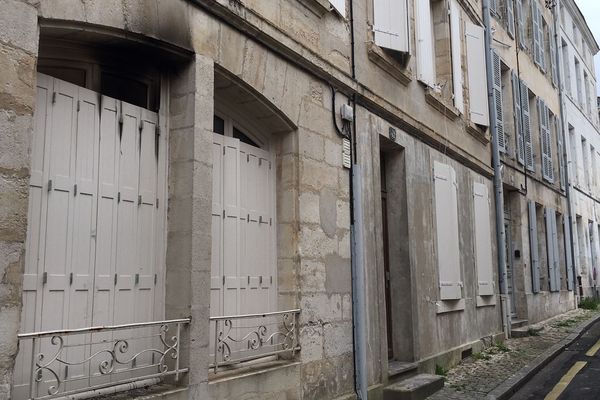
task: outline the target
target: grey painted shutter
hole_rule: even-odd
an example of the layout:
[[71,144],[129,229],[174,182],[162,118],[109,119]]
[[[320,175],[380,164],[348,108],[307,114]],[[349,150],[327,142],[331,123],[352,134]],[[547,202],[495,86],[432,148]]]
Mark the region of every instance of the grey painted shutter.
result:
[[498,0],[490,0],[490,11],[497,15],[498,15],[498,6],[497,4]]
[[516,144],[517,154],[517,159],[519,163],[524,164],[524,151],[523,132],[521,115],[520,96],[520,90],[519,81],[515,73],[511,72],[513,99],[514,120],[515,134],[517,145]]
[[538,38],[539,60],[539,64],[541,68],[545,70],[545,53],[544,32],[544,28],[543,17],[541,11],[540,6],[536,4],[536,11],[538,34],[537,33]]
[[539,259],[538,248],[536,208],[535,202],[529,200],[528,203],[529,225],[529,235],[531,264],[532,282],[532,289],[533,293],[538,293],[540,290],[540,282]]
[[548,109],[543,101],[539,98],[537,98],[538,115],[539,117],[540,140],[542,153],[542,175],[545,180],[552,182],[553,180],[551,152],[548,117]]
[[475,255],[477,271],[478,291],[478,295],[483,296],[494,295],[494,284],[492,262],[492,244],[491,240],[492,234],[490,220],[490,203],[487,185],[474,181],[473,185],[475,236]]
[[553,209],[553,216],[552,220],[553,228],[553,240],[554,262],[554,275],[555,287],[556,291],[560,291],[561,287],[560,261],[558,241],[558,234],[556,214]]
[[434,161],[434,170],[435,200],[436,229],[437,248],[440,295],[440,300],[454,300],[462,298],[462,286],[460,264],[458,220],[457,186],[455,173],[451,166]]
[[498,143],[500,151],[506,152],[506,142],[503,118],[502,92],[501,71],[501,61],[499,56],[494,50],[492,54],[493,62],[493,90],[496,113],[496,129],[498,137]]
[[556,291],[557,286],[556,283],[556,276],[555,269],[556,265],[554,245],[555,241],[555,229],[554,225],[553,220],[555,220],[555,211],[551,208],[546,208],[545,211],[546,239],[547,256],[548,270],[548,275],[549,281],[550,291]]
[[573,277],[573,255],[570,231],[570,220],[568,216],[564,215],[563,217],[564,237],[565,252],[567,275],[567,288],[569,291],[573,290],[573,284],[574,286]]
[[477,25],[470,23],[466,23],[465,30],[467,53],[467,60],[469,91],[470,115],[472,122],[480,125],[489,126],[489,116],[487,92],[487,86],[483,84],[486,80],[485,50],[484,47],[484,29]]
[[557,50],[556,46],[554,30],[552,26],[550,26],[549,29],[550,56],[551,66],[552,82],[554,87],[558,87],[558,81],[557,58]]
[[537,65],[541,66],[540,51],[541,43],[539,35],[539,9],[535,0],[531,2],[531,7],[533,43],[534,60]]
[[513,0],[505,0],[506,4],[507,29],[508,33],[511,38],[514,38],[515,32],[514,10]]
[[523,49],[527,48],[526,42],[525,27],[524,15],[523,4],[523,0],[515,0],[516,2],[517,27],[518,29],[518,38],[519,46]]
[[342,17],[346,17],[346,0],[330,0],[330,3],[334,10],[339,13]]
[[565,160],[564,151],[563,138],[562,131],[559,130],[560,126],[558,117],[553,116],[553,123],[555,130],[557,140],[557,144],[558,162],[559,172],[560,186],[562,190],[566,190],[566,181]]
[[522,122],[524,145],[525,165],[530,171],[534,171],[533,147],[532,143],[531,130],[530,116],[529,99],[528,88],[523,81],[520,81],[520,104],[521,108]]
[[375,42],[378,46],[392,50],[403,52],[409,52],[408,8],[406,0],[374,0],[373,4],[374,8],[374,38]]
[[548,107],[544,104],[543,110],[544,112],[543,117],[544,115],[545,140],[547,148],[546,150],[547,164],[547,178],[549,182],[554,182],[553,158],[552,155],[552,133],[550,119],[550,112]]

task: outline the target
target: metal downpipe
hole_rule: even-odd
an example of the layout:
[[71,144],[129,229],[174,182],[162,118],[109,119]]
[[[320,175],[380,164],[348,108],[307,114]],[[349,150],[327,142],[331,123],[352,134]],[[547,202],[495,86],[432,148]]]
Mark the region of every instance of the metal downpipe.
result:
[[503,329],[506,339],[510,334],[510,301],[507,290],[506,254],[505,255],[506,243],[506,235],[504,227],[504,203],[501,164],[496,122],[496,110],[494,105],[493,84],[492,41],[492,37],[490,15],[490,0],[483,0],[483,17],[485,32],[484,36],[486,68],[486,75],[488,94],[488,103],[490,123],[490,127],[492,138],[492,158],[494,173],[495,213],[499,280],[502,318]]

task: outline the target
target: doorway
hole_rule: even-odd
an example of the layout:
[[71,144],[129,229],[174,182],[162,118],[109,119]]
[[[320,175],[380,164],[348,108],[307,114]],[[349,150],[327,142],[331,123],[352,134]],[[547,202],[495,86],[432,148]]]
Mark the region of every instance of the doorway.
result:
[[383,250],[385,293],[386,327],[386,331],[388,347],[387,355],[389,360],[394,359],[392,324],[391,299],[391,280],[389,256],[389,235],[388,224],[387,187],[386,170],[384,158],[382,154],[380,166],[381,190],[381,208],[382,218]]

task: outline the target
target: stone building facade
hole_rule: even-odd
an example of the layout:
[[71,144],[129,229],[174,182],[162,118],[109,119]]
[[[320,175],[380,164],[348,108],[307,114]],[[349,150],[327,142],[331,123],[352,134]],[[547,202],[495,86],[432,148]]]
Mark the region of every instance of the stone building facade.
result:
[[[349,399],[366,390],[373,399],[406,371],[432,372],[504,337],[498,273],[492,162],[489,121],[482,5],[480,0],[389,1],[263,0],[0,0],[0,124],[2,131],[0,165],[0,398],[26,398],[32,387],[39,393],[121,390],[143,385],[156,397],[207,399]],[[516,317],[536,322],[576,306],[568,283],[562,218],[569,215],[558,139],[560,101],[548,50],[536,53],[526,37],[523,50],[508,32],[498,5],[494,37],[503,106],[503,172],[514,311]],[[510,69],[515,72],[530,109],[530,171],[518,158]],[[62,330],[106,326],[66,340],[69,365],[48,357],[73,333]],[[555,21],[540,1],[535,19],[547,29]],[[551,275],[544,233],[556,231]],[[174,349],[132,356],[158,343],[158,335]],[[150,371],[156,367],[177,372],[160,382]],[[530,250],[530,227],[537,226],[537,252]],[[101,343],[113,345],[112,351],[94,360]],[[20,334],[57,330],[33,339]],[[535,275],[530,264],[534,252],[538,257]],[[544,138],[537,134],[542,114]],[[534,64],[542,52],[543,66]]]
[[578,294],[582,296],[596,296],[596,272],[600,248],[599,245],[597,209],[598,205],[598,150],[599,131],[597,105],[595,92],[596,82],[593,57],[599,51],[598,46],[586,23],[584,18],[574,2],[570,1],[562,1],[560,7],[560,55],[563,74],[561,99],[564,110],[564,131],[569,169],[569,186],[571,190],[572,226]]

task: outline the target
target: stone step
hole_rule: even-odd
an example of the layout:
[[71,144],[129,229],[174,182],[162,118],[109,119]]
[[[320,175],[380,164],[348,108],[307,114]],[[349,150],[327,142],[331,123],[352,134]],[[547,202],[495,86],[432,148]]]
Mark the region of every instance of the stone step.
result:
[[523,327],[527,325],[528,324],[528,320],[524,319],[512,319],[511,322],[511,329],[514,329]]
[[511,329],[511,337],[516,338],[531,336],[534,336],[542,330],[543,330],[543,327],[530,326],[526,325],[515,329]]
[[383,389],[383,400],[421,400],[425,399],[444,387],[444,379],[442,376],[429,374],[419,374],[388,386]]
[[397,361],[389,361],[388,366],[388,379],[390,383],[394,383],[402,379],[415,375],[418,371],[418,363]]

